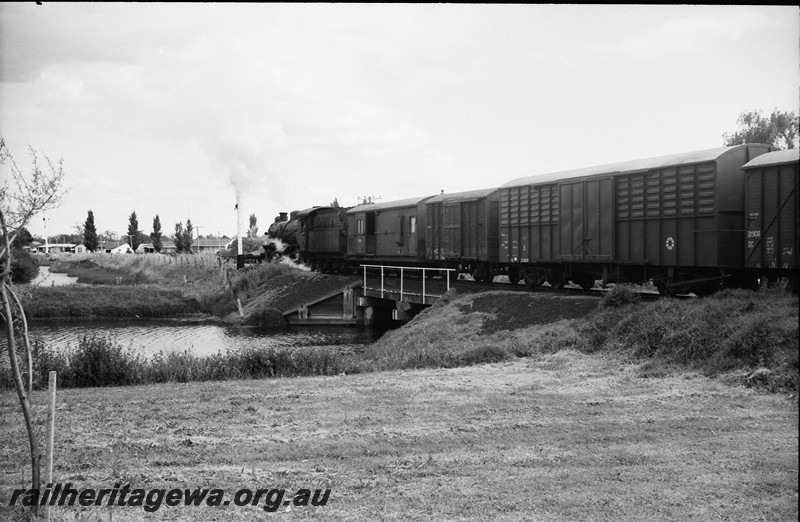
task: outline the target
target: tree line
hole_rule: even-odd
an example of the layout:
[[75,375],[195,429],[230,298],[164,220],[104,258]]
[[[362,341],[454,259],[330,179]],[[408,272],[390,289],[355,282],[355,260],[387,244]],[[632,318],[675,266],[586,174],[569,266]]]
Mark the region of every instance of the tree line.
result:
[[[153,218],[152,231],[148,236],[140,230],[137,216],[135,210],[129,217],[127,232],[127,242],[134,251],[149,238],[155,252],[161,252],[163,249],[165,236],[162,232],[162,225],[158,214]],[[193,236],[194,228],[189,218],[184,226],[182,221],[175,224],[175,232],[172,239],[178,253],[192,253],[191,247],[193,243]],[[93,211],[89,210],[82,231],[82,242],[88,251],[96,251],[101,243],[101,238],[97,231]]]

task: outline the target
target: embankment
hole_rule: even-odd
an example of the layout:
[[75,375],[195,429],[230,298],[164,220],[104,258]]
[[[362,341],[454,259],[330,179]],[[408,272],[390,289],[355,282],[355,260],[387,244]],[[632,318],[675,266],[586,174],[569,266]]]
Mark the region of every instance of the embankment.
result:
[[588,353],[605,352],[638,363],[641,377],[673,375],[685,371],[696,371],[728,382],[759,386],[771,391],[797,393],[800,380],[798,362],[798,297],[782,292],[724,291],[706,298],[690,300],[665,299],[640,303],[635,295],[621,288],[601,301],[563,296],[494,292],[444,299],[402,328],[388,333],[366,353],[375,369],[459,366],[556,352],[567,349]]

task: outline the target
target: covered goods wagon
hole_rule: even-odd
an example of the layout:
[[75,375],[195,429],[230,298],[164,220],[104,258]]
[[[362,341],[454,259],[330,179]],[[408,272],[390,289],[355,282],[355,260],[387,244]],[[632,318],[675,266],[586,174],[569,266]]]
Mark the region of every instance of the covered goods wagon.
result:
[[746,230],[744,261],[746,267],[761,273],[764,283],[786,277],[796,285],[800,266],[798,262],[798,255],[800,222],[798,185],[800,181],[799,167],[800,149],[788,149],[764,154],[750,161],[743,166],[745,172]]
[[721,280],[743,266],[744,204],[744,164],[774,148],[761,144],[746,144],[630,161],[518,179],[500,186],[500,262],[523,274],[528,282],[560,284],[568,279],[587,288],[597,281],[616,282],[652,280],[661,287],[688,290],[692,284]]

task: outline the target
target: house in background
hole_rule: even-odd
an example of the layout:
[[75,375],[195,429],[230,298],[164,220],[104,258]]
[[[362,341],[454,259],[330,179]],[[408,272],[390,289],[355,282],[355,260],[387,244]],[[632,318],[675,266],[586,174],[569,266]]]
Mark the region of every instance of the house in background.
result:
[[130,245],[126,243],[123,243],[115,248],[111,249],[110,253],[113,254],[130,254],[134,253],[134,251]]
[[117,248],[122,244],[118,241],[101,241],[94,253],[110,253]]
[[[39,249],[45,253],[74,253],[76,245],[69,243],[49,243],[49,244],[41,246]],[[79,245],[82,247],[84,245]],[[85,246],[84,249],[85,252]]]
[[226,248],[230,244],[232,240],[226,236],[221,237],[206,237],[194,240],[192,247],[192,252],[213,252],[215,253]]

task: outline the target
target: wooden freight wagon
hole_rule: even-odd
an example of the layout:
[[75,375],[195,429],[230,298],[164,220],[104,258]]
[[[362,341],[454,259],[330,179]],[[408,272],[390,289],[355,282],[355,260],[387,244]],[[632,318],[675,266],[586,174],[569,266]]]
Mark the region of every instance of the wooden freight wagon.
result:
[[422,264],[425,259],[425,220],[426,216],[424,204],[431,196],[383,203],[360,205],[352,208],[346,213],[347,221],[347,256],[350,261],[366,260],[374,262],[409,261]]
[[800,149],[788,149],[764,154],[752,160],[743,166],[745,173],[746,223],[746,238],[744,254],[746,268],[756,269],[764,281],[774,282],[781,278],[787,278],[797,287],[799,264],[798,259],[800,220],[799,210],[800,204],[798,185],[800,181],[799,167]]
[[744,202],[742,165],[756,157],[773,149],[769,145],[747,144],[618,163],[514,180],[500,187],[500,264],[508,264],[510,271],[519,270],[529,284],[541,284],[546,280],[557,286],[569,280],[589,288],[597,280],[619,282],[652,280],[664,288],[676,289],[679,282],[685,291],[693,284],[725,277],[724,272],[743,268]]
[[499,191],[495,189],[485,189],[451,194],[441,194],[430,199],[425,203],[427,216],[426,239],[426,259],[473,275],[476,280],[490,282],[495,274],[498,260],[499,204]]

